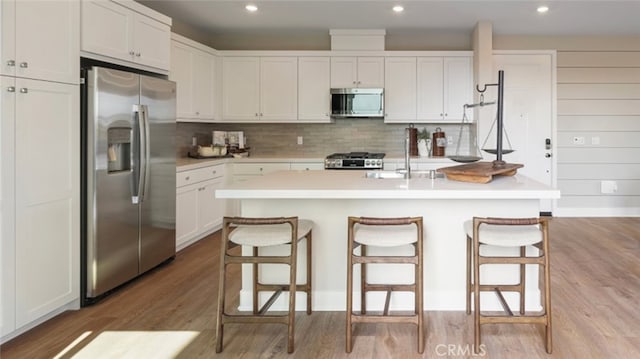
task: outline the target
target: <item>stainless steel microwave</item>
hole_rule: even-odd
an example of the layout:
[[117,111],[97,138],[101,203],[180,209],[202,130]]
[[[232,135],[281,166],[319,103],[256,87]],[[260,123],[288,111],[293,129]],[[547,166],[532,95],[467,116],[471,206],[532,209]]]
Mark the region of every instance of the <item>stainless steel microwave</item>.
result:
[[384,89],[380,88],[333,88],[331,91],[331,116],[334,118],[341,118],[384,117]]

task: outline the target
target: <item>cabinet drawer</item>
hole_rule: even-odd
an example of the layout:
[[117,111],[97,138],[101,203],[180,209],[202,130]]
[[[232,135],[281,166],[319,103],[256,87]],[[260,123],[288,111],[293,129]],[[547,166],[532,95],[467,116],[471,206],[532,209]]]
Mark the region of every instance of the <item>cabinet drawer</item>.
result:
[[176,175],[176,186],[180,187],[199,182],[215,178],[223,177],[225,174],[225,165],[216,165],[214,166],[206,167],[189,171],[179,172]]
[[285,170],[289,170],[291,165],[287,162],[288,163],[238,163],[234,164],[234,175],[263,175],[271,172]]
[[296,163],[291,163],[290,168],[292,170],[324,170],[324,163],[322,162],[294,162]]

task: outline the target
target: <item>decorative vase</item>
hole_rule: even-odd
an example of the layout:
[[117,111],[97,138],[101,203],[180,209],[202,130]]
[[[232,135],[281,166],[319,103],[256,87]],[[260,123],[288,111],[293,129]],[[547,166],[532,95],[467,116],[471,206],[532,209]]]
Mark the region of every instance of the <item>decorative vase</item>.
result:
[[430,152],[429,145],[431,141],[423,139],[419,139],[421,140],[418,140],[418,153],[420,157],[429,157]]

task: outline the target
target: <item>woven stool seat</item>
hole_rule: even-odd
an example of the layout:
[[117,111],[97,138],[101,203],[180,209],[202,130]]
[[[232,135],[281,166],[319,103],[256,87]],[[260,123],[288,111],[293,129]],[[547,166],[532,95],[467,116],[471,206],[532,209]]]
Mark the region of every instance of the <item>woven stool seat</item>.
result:
[[416,225],[399,225],[391,226],[387,225],[373,226],[364,226],[356,224],[354,228],[354,241],[361,244],[384,247],[397,246],[411,244],[417,242],[416,229]]
[[[506,247],[517,247],[533,245],[542,241],[543,237],[542,232],[538,225],[528,225],[512,226],[488,224],[482,224],[479,228],[479,239],[480,243],[490,245]],[[469,238],[473,238],[473,220],[464,221],[464,230]]]
[[[285,223],[281,224],[251,225],[238,225],[229,235],[229,240],[235,244],[259,247],[287,244],[291,242],[291,225]],[[298,219],[298,229],[297,238],[300,240],[305,237],[311,230],[313,226],[313,222],[309,220]]]

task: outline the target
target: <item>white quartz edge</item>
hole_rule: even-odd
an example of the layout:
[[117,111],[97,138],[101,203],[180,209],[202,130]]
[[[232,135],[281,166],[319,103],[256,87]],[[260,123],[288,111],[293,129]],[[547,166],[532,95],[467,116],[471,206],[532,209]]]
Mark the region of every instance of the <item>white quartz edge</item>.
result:
[[[177,163],[176,172],[182,172],[221,164],[232,163],[277,163],[281,162],[298,163],[308,163],[313,162],[320,163],[324,163],[324,157],[289,157],[280,156],[276,157],[257,157],[235,158],[230,157],[222,158],[199,159],[189,158],[178,158]],[[453,164],[456,163],[447,158],[423,157],[411,157],[411,163],[434,163]],[[385,157],[385,161],[396,163],[402,162],[405,160],[400,157]]]
[[483,184],[454,181],[443,178],[431,179],[423,178],[409,179],[377,179],[365,178],[366,171],[319,171],[280,171],[253,178],[218,189],[215,194],[217,198],[240,199],[556,199],[560,198],[560,191],[521,175],[494,178],[490,183]]

